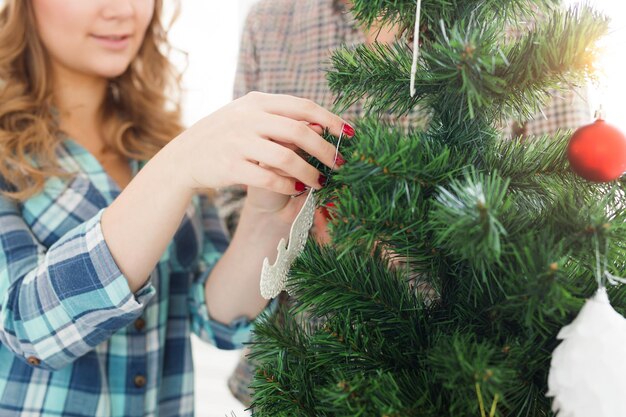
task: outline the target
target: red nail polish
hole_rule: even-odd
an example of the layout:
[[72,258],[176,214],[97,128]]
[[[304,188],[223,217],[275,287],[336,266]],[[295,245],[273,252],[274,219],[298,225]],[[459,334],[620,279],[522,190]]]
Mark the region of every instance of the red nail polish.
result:
[[302,192],[306,190],[306,185],[303,183],[299,181],[298,180],[295,184],[295,188],[297,192]]
[[349,137],[353,137],[355,135],[355,131],[353,127],[346,123],[343,127],[343,133]]
[[342,156],[341,155],[337,155],[335,162],[336,166],[340,167],[346,163],[346,162]]
[[323,126],[319,124],[315,123],[309,123],[309,126],[314,127],[319,127],[323,129]]
[[331,220],[335,217],[329,212],[328,208],[332,208],[335,207],[335,204],[331,202],[330,202],[320,208],[327,220]]
[[327,178],[323,175],[320,175],[318,179],[318,183],[323,187],[325,186],[327,182]]

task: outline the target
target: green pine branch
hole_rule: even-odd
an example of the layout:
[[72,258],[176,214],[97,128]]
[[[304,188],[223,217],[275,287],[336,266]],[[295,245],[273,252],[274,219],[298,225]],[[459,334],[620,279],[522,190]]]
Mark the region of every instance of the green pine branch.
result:
[[314,417],[318,417],[313,389],[319,381],[314,380],[309,369],[312,364],[308,359],[311,346],[309,342],[309,335],[311,330],[306,323],[299,321],[283,306],[273,315],[260,317],[257,322],[253,347],[249,360],[258,365],[254,377],[251,387],[256,393],[251,408],[261,410],[273,416],[284,417],[296,415]]
[[591,75],[594,45],[608,30],[608,19],[585,6],[566,11],[556,10],[519,41],[508,45],[504,41],[503,28],[486,21],[479,22],[472,16],[463,18],[447,26],[443,25],[421,49],[421,61],[416,78],[416,95],[412,98],[408,95],[411,67],[411,52],[407,44],[360,46],[355,49],[342,48],[332,56],[333,69],[328,74],[329,86],[338,94],[337,109],[344,109],[360,99],[365,99],[365,108],[374,113],[390,111],[396,114],[406,114],[420,105],[434,108],[436,117],[453,109],[460,121],[479,115],[487,120],[499,120],[512,116],[519,118],[529,117],[547,100],[549,90],[557,87],[572,86]]
[[[550,10],[559,4],[560,0],[548,0],[539,3],[523,0],[422,0],[421,7],[421,24],[425,32],[431,31],[439,25],[439,21],[449,22],[457,16],[468,16],[472,14],[479,18],[485,18],[491,15],[505,21],[533,15]],[[366,27],[370,27],[374,24],[386,24],[397,25],[407,30],[411,30],[415,27],[416,0],[353,0],[351,10],[357,21],[361,22]]]
[[[341,150],[348,163],[335,173],[326,173],[331,179],[321,194],[322,201],[337,201],[336,208],[330,211],[339,221],[333,225],[334,236],[347,247],[357,244],[373,249],[377,244],[389,244],[399,253],[408,256],[415,262],[418,254],[413,249],[416,242],[423,242],[425,238],[421,234],[423,218],[428,209],[426,202],[438,184],[446,183],[453,176],[460,172],[473,156],[454,151],[440,140],[442,132],[423,133],[413,132],[409,134],[372,119],[357,123],[358,136],[345,144]],[[360,204],[360,201],[369,201],[367,205]]]
[[436,198],[436,204],[431,208],[430,222],[435,235],[435,243],[440,247],[445,248],[446,252],[456,257],[470,262],[475,269],[480,270],[487,269],[490,265],[499,261],[502,250],[502,240],[508,234],[499,218],[509,209],[511,202],[507,195],[508,181],[494,174],[488,178],[470,170],[462,180],[454,180],[446,187],[441,188]]
[[523,118],[528,118],[538,111],[541,105],[546,102],[549,88],[570,88],[576,85],[582,85],[593,73],[592,65],[595,59],[594,45],[608,33],[609,21],[607,17],[595,11],[590,7],[582,5],[566,11],[555,11],[532,31],[511,45],[505,53],[510,64],[499,68],[496,75],[502,79],[507,87],[501,96],[494,101],[493,106],[508,108]]

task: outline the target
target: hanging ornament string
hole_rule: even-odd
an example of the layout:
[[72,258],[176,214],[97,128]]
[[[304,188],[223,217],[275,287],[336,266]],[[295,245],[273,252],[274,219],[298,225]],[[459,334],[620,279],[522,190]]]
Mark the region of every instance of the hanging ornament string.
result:
[[[343,134],[343,129],[345,125],[342,125],[341,133],[340,133],[337,144],[336,145],[334,160],[333,164],[330,171],[331,175],[335,170],[339,154],[339,152],[340,146],[343,138],[344,132]],[[331,176],[329,174],[329,180]]]
[[419,54],[419,48],[420,28],[421,0],[417,0],[416,13],[414,33],[413,42],[413,58],[411,71],[410,90],[410,96],[414,97],[416,92],[415,85]]
[[605,239],[605,243],[604,254],[601,254],[599,248],[599,239],[596,232],[594,235],[594,239],[596,255],[596,278],[598,282],[599,289],[605,288],[605,281],[612,285],[626,284],[626,279],[612,274],[608,270],[608,261],[609,239]]
[[594,117],[596,119],[603,119],[605,118],[603,104],[600,104],[598,108],[595,112]]
[[[310,228],[312,227],[316,204],[315,190],[311,188],[308,192],[305,202],[295,219],[290,230],[288,243],[284,238],[280,240],[277,248],[278,254],[276,260],[273,265],[270,265],[268,257],[264,259],[261,275],[260,286],[261,295],[266,299],[274,298],[281,292],[286,289],[286,281],[292,264],[295,260],[302,252],[307,242]],[[331,173],[335,170],[341,142],[343,138],[343,126],[336,146],[334,162],[330,172]],[[328,181],[332,178],[329,174]],[[301,193],[291,197],[299,196]]]

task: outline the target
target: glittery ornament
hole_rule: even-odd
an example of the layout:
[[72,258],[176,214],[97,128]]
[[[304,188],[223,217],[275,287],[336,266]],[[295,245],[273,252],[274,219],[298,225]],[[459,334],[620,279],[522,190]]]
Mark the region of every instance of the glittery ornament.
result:
[[278,244],[278,254],[274,265],[270,265],[268,258],[264,259],[260,283],[261,295],[266,299],[270,299],[275,297],[282,291],[286,289],[286,282],[290,268],[294,260],[298,257],[305,247],[313,221],[316,204],[316,199],[313,188],[311,189],[302,208],[293,223],[290,231],[288,245],[284,237]]

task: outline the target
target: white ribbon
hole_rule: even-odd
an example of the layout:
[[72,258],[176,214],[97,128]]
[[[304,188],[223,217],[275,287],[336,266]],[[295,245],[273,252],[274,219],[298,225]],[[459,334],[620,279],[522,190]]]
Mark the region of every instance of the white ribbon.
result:
[[416,15],[413,44],[413,58],[411,71],[410,92],[411,97],[415,97],[414,96],[416,92],[415,86],[416,76],[419,54],[419,45],[420,23],[421,0],[417,0]]

